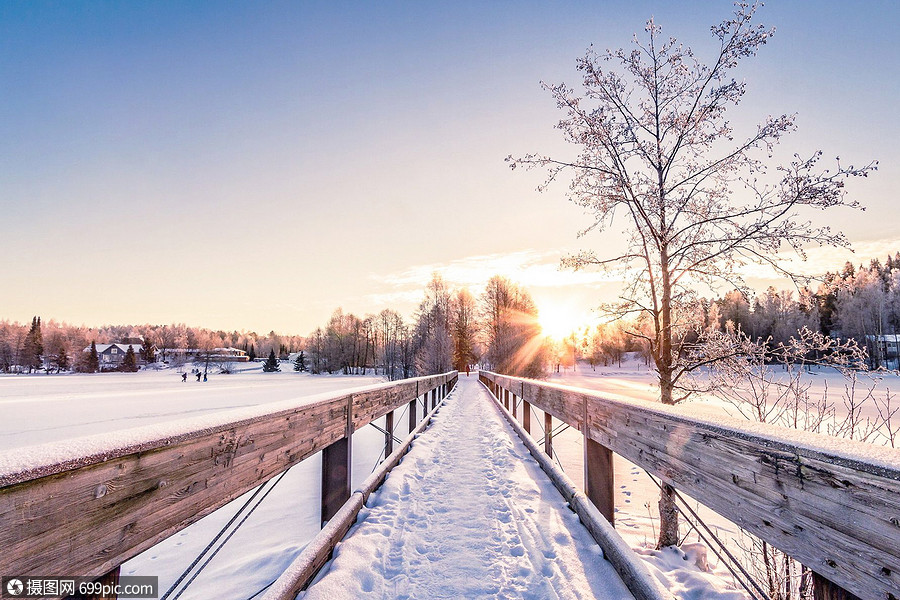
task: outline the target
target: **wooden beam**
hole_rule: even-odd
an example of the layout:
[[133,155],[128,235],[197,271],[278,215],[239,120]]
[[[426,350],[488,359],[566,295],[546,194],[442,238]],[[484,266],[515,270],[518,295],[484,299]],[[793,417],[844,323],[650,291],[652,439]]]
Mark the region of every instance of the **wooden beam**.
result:
[[351,490],[350,480],[351,470],[351,444],[350,439],[345,437],[332,444],[323,450],[322,457],[321,512],[321,525],[324,526],[337,512],[350,496]]
[[353,397],[349,396],[347,404],[345,436],[325,448],[322,453],[321,514],[320,522],[323,527],[334,516],[345,502],[350,498],[351,490],[352,446],[353,422]]
[[531,407],[530,403],[523,399],[522,406],[523,406],[522,421],[523,427],[526,432],[530,434],[531,432]]
[[[119,583],[120,575],[120,566],[93,581],[101,584],[106,589],[115,590],[115,586]],[[66,596],[64,600],[118,600],[118,595],[114,592],[107,595],[100,594],[84,595],[76,593],[75,595]]]
[[544,449],[547,455],[552,457],[552,415],[548,412],[544,412]]
[[385,416],[385,428],[386,432],[385,437],[385,457],[389,456],[393,452],[394,432],[394,411],[390,411]]
[[584,470],[585,494],[609,523],[614,525],[615,515],[614,476],[613,457],[612,451],[589,438],[585,437],[584,442]]
[[[813,571],[813,594],[814,600],[859,600],[859,598],[823,577]],[[898,595],[887,595],[888,600],[897,600]]]
[[414,397],[408,404],[408,431],[413,431],[417,424],[417,409],[418,397]]

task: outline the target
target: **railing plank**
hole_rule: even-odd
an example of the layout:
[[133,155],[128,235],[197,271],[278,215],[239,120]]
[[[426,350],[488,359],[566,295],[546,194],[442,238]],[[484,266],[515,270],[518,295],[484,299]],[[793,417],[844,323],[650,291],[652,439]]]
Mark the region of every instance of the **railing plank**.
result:
[[803,563],[828,580],[865,599],[897,598],[900,585],[900,457],[899,451],[798,431],[724,417],[713,422],[691,416],[689,407],[667,407],[650,402],[607,397],[595,392],[488,374],[486,378],[507,389],[521,389],[525,400],[576,427],[585,418],[576,413],[587,403],[588,437],[640,466]]

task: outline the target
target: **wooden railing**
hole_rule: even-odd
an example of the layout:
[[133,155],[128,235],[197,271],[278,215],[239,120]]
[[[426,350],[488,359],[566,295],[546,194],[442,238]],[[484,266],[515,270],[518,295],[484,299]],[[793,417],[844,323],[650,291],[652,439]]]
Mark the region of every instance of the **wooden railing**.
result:
[[[815,574],[816,598],[852,598],[851,594],[867,600],[897,600],[900,596],[900,451],[799,431],[723,417],[714,421],[692,416],[690,406],[667,406],[645,401],[606,397],[601,393],[481,371],[480,379],[500,401],[516,407],[516,396],[522,400],[521,421],[530,432],[531,405],[545,412],[544,432],[551,432],[553,417],[584,433],[586,493],[598,508],[612,522],[613,498],[612,455],[613,451],[808,566]],[[552,440],[547,434],[544,445],[549,453]]]
[[445,396],[457,380],[457,372],[442,374],[322,395],[265,413],[266,406],[223,413],[180,424],[146,427],[111,436],[123,440],[115,444],[100,436],[0,453],[0,575],[52,575],[111,576],[122,563],[313,454],[323,451],[322,521],[328,521],[350,496],[351,433],[386,415],[386,444],[390,455],[394,410],[409,404],[409,429],[417,424],[417,401],[421,396],[433,408],[439,396]]

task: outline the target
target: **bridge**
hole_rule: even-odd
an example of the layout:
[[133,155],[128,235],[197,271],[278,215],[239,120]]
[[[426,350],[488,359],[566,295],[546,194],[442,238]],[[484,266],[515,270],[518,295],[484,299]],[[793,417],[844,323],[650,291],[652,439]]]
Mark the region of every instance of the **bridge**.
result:
[[[271,412],[261,409],[237,419],[209,418],[198,428],[145,428],[112,444],[46,445],[41,452],[14,450],[0,454],[0,575],[80,574],[115,582],[122,563],[315,453],[322,453],[321,531],[266,593],[265,599],[292,598],[301,590],[329,589],[328,573],[310,585],[357,519],[364,505],[388,478],[413,446],[423,445],[452,419],[435,418],[445,409],[449,415],[488,396],[542,471],[529,471],[534,482],[546,478],[559,494],[543,501],[575,512],[581,525],[571,528],[571,536],[587,534],[602,548],[602,554],[552,557],[573,578],[586,570],[609,569],[613,598],[625,588],[634,598],[670,598],[613,530],[613,452],[618,454],[800,561],[813,571],[816,599],[898,600],[900,592],[900,452],[767,425],[724,419],[712,422],[693,416],[687,408],[609,397],[601,393],[484,372],[462,383],[456,371],[328,395]],[[473,494],[480,490],[478,479],[504,475],[489,464],[510,458],[471,432],[459,433],[459,447],[431,448],[441,472],[465,465]],[[351,490],[352,433],[384,416],[385,460],[360,488]],[[585,492],[578,490],[550,460],[555,420],[578,430],[584,437]],[[503,581],[529,580],[527,569],[509,570],[530,537],[510,534],[497,546],[516,551],[482,565],[488,572],[516,574]],[[400,573],[408,589],[428,590],[421,574],[441,574],[398,561],[386,561],[395,580]],[[464,530],[472,515],[456,502],[443,502],[440,523]],[[434,495],[447,491],[409,487],[396,501],[417,502],[434,512]],[[353,536],[366,536],[366,518],[345,541],[334,565],[352,555]],[[446,569],[463,560],[466,536],[458,547],[443,545]],[[397,410],[406,412],[408,437],[402,443],[395,438]],[[381,514],[383,538],[411,520],[400,521]],[[503,506],[521,506],[520,479],[501,488],[517,501]],[[531,434],[536,409],[542,414],[544,438],[536,441]],[[540,522],[526,520],[521,510],[521,531],[539,532]],[[487,511],[484,515],[502,524],[512,514]],[[382,554],[389,557],[396,548],[387,545]],[[439,406],[457,389],[447,408]],[[475,461],[494,452],[494,461]],[[577,566],[593,560],[589,569]]]

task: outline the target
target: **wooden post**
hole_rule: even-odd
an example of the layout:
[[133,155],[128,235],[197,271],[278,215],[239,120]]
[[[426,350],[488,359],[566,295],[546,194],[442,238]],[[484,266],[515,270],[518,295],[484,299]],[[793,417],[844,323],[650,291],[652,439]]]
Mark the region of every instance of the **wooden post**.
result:
[[505,389],[503,391],[504,401],[504,405],[507,410],[511,409],[510,408],[509,399],[509,391]]
[[412,432],[415,428],[417,424],[417,420],[416,418],[418,397],[414,397],[410,402],[408,406],[408,412],[409,416],[408,418],[409,432]]
[[547,455],[552,457],[552,416],[548,413],[544,411],[544,441],[545,451]]
[[590,422],[586,397],[583,401],[583,413],[582,422],[584,441],[584,453],[583,457],[585,490],[587,497],[607,520],[610,524],[614,524],[615,503],[614,488],[614,468],[612,451],[590,438]]
[[614,478],[613,455],[612,451],[598,443],[590,439],[585,434],[584,441],[584,465],[585,493],[591,501],[610,524],[614,524],[615,503],[614,498]]
[[394,430],[394,411],[390,411],[385,416],[385,428],[386,432],[385,437],[385,459],[393,452]]
[[431,408],[432,410],[436,407],[437,403],[437,388],[434,388],[431,392]]
[[523,427],[527,433],[531,434],[531,407],[530,403],[523,398]]
[[858,597],[840,587],[814,571],[813,572],[813,596],[815,600],[860,600]]
[[512,410],[512,415],[514,419],[516,418],[517,414],[517,403],[515,394],[511,394]]
[[[119,582],[120,572],[120,567],[115,567],[114,569],[94,581],[108,587],[113,590]],[[107,595],[86,595],[76,594],[65,597],[65,600],[118,600],[118,595],[114,593]]]
[[323,449],[322,454],[321,518],[322,526],[334,516],[351,494],[351,480],[352,434],[353,430],[352,411],[353,399],[351,395],[348,400],[347,411],[347,419],[345,436]]

